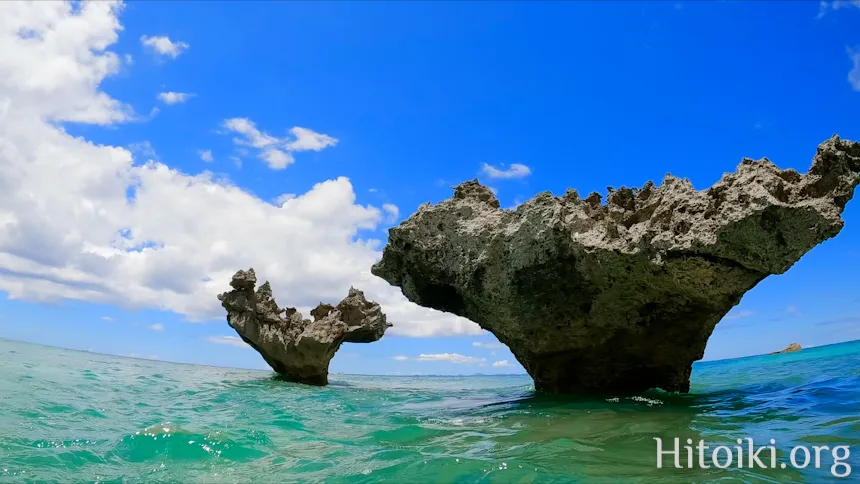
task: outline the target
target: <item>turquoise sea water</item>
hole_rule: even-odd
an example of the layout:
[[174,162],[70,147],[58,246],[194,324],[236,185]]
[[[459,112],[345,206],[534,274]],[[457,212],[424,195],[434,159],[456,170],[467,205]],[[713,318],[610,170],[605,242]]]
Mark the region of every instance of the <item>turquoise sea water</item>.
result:
[[832,482],[828,453],[822,457],[822,469],[674,469],[670,458],[657,470],[655,437],[703,440],[716,445],[750,437],[763,445],[773,437],[781,461],[793,445],[852,445],[853,475],[840,481],[849,482],[860,476],[860,342],[804,350],[798,353],[695,364],[691,395],[673,395],[655,391],[636,397],[569,400],[535,394],[527,376],[407,377],[333,375],[330,387],[317,388],[279,381],[269,372],[219,368],[130,359],[0,340],[0,482],[257,482],[396,483],[693,482]]

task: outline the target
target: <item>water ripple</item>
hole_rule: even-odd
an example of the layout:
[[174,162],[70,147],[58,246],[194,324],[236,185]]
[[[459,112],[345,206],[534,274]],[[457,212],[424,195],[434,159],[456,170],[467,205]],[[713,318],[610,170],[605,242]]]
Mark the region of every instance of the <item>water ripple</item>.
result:
[[297,482],[354,483],[386,482],[521,483],[566,482],[818,482],[828,480],[826,470],[656,469],[653,437],[690,439],[729,444],[739,438],[776,439],[780,446],[860,443],[860,344],[781,355],[695,365],[692,394],[681,395],[655,391],[634,397],[578,398],[537,395],[527,377],[396,377],[336,376],[328,388],[314,388],[286,382],[264,372],[151,362],[0,341],[0,456],[0,482]]

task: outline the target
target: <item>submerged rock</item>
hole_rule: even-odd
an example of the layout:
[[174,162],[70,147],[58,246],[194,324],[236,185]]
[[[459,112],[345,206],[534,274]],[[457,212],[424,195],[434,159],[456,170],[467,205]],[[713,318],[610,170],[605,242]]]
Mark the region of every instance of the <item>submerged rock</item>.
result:
[[379,340],[390,326],[378,303],[366,300],[362,291],[350,287],[348,296],[336,306],[322,303],[310,312],[314,320],[306,319],[294,308],[279,308],[273,297],[268,281],[255,290],[256,276],[253,269],[237,272],[230,283],[233,289],[217,296],[227,311],[228,323],[248,345],[254,348],[275,371],[290,380],[315,385],[327,385],[329,363],[343,342],[368,343]]
[[649,181],[640,189],[610,189],[604,205],[596,192],[583,199],[572,189],[559,198],[545,191],[513,210],[502,210],[490,189],[472,180],[455,187],[454,197],[436,205],[426,204],[399,226],[391,229],[382,259],[371,272],[398,287],[414,303],[469,318],[507,345],[534,380],[536,389],[552,392],[633,393],[656,387],[669,391],[689,392],[691,363],[702,358],[705,346],[717,322],[767,275],[784,273],[811,248],[838,233],[844,224],[840,214],[860,181],[860,144],[834,137],[819,146],[808,174],[780,169],[768,160],[744,159],[733,174],[726,174],[711,188],[697,192],[689,181],[667,175],[659,187]]
[[779,351],[771,352],[770,354],[772,355],[785,353],[796,352],[802,350],[801,346],[797,343],[791,343],[784,349]]

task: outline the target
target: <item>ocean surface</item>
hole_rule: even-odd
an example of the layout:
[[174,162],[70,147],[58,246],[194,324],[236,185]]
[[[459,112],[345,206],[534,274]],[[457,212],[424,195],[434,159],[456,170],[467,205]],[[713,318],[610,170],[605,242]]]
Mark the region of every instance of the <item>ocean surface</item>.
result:
[[[330,387],[316,388],[281,381],[268,372],[158,362],[52,348],[0,339],[0,482],[148,482],[507,483],[728,482],[859,482],[860,466],[860,342],[809,349],[796,353],[695,364],[692,395],[677,395],[653,391],[637,397],[565,399],[536,394],[527,376],[407,377],[332,375]],[[831,477],[827,452],[821,469],[700,469],[674,469],[670,456],[658,470],[654,437],[704,440],[715,445],[749,437],[764,445],[773,438],[781,460],[794,445],[852,445],[853,475],[841,480]]]

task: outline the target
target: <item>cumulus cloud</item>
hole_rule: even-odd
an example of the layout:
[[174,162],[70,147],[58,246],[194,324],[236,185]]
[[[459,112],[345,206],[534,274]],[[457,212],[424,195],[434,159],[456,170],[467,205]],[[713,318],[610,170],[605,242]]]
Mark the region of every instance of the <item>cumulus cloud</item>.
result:
[[306,128],[294,127],[290,131],[295,138],[291,139],[289,137],[279,138],[259,130],[254,122],[247,118],[232,118],[224,121],[223,126],[226,130],[235,134],[234,143],[240,146],[258,149],[258,157],[264,161],[274,170],[281,170],[294,162],[293,152],[308,151],[320,151],[325,148],[336,145],[338,140],[330,136],[318,133]]
[[512,366],[509,362],[508,360],[499,360],[501,361],[497,361],[492,364],[493,367],[510,367]]
[[186,42],[175,42],[170,40],[168,36],[151,36],[143,35],[140,39],[141,44],[145,47],[158,54],[175,59],[177,57],[184,51],[190,47]]
[[296,195],[291,193],[284,193],[286,194],[282,194],[275,198],[275,203],[278,207],[283,206],[286,202],[295,198],[296,198]]
[[320,151],[327,147],[333,146],[339,141],[331,136],[315,132],[309,129],[300,127],[293,127],[290,131],[296,138],[285,145],[287,149],[293,151]]
[[523,164],[515,163],[509,165],[507,169],[494,167],[486,163],[484,163],[481,171],[487,176],[492,179],[513,179],[524,178],[530,175],[531,171],[529,167]]
[[166,92],[162,92],[157,95],[157,98],[162,102],[169,105],[185,103],[185,102],[195,95],[192,93],[188,93],[168,91]]
[[[342,177],[324,181],[276,206],[212,173],[187,174],[123,147],[101,144],[69,135],[59,123],[70,122],[109,125],[129,119],[126,106],[98,89],[101,81],[116,72],[117,56],[108,50],[121,30],[116,2],[83,2],[77,7],[61,2],[0,2],[0,57],[0,290],[11,298],[33,301],[78,300],[118,305],[129,309],[154,308],[176,312],[191,321],[223,320],[223,311],[215,296],[228,288],[231,276],[239,268],[255,267],[260,278],[270,280],[280,304],[309,309],[322,301],[340,301],[352,285],[363,289],[368,297],[379,302],[393,324],[392,334],[423,336],[483,334],[474,322],[414,305],[398,289],[371,275],[368,268],[379,259],[382,242],[362,235],[379,227],[384,213],[376,207],[358,204],[350,181]],[[250,146],[270,147],[270,137],[262,132],[246,129]],[[287,142],[274,142],[284,150]]]
[[205,162],[210,163],[214,161],[214,157],[212,151],[210,150],[200,150],[199,152],[198,150],[198,155],[201,160]]
[[211,336],[204,339],[210,343],[228,345],[243,348],[252,348],[240,338],[236,336]]
[[475,364],[485,362],[486,358],[479,358],[452,353],[444,353],[440,354],[421,354],[417,359],[418,361],[439,362],[448,362],[460,364]]
[[405,361],[409,359],[407,356],[402,355],[398,355],[391,358],[397,361]]
[[77,14],[73,15],[71,4],[55,2],[0,2],[0,78],[0,119],[11,124],[14,115],[22,109],[38,113],[42,121],[62,121],[98,124],[108,124],[132,119],[134,115],[131,108],[98,90],[98,85],[102,79],[118,72],[121,66],[120,58],[114,53],[105,51],[106,47],[116,42],[119,25],[116,15],[119,5],[112,2],[95,2],[83,4]]
[[253,122],[246,118],[232,118],[224,121],[224,127],[228,130],[242,136],[235,139],[236,144],[247,145],[257,148],[263,148],[277,144],[279,140],[258,130]]
[[164,328],[163,324],[158,323],[147,326],[149,327],[147,328],[154,331],[160,331],[158,332],[164,331],[165,327]]
[[278,170],[283,169],[294,162],[294,158],[292,154],[276,148],[266,148],[261,152],[260,157],[263,160],[268,164],[271,169]]

